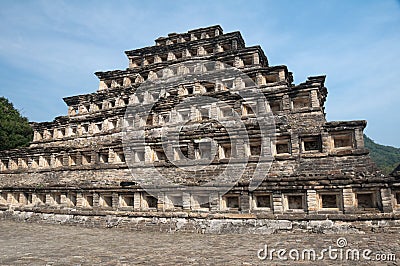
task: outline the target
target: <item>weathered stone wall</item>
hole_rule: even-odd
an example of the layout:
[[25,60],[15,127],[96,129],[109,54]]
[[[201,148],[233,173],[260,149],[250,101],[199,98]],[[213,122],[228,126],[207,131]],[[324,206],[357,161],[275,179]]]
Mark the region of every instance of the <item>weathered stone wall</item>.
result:
[[[273,162],[270,170],[265,176],[265,183],[271,186],[284,188],[288,185],[286,182],[291,181],[291,185],[346,185],[353,183],[365,183],[365,181],[385,182],[381,175],[376,170],[375,165],[366,153],[364,152],[354,156],[351,154],[338,157],[325,154],[316,154],[300,157],[293,155],[289,155],[279,158]],[[1,183],[3,187],[13,187],[18,188],[48,186],[59,186],[72,185],[78,187],[88,187],[92,186],[105,188],[110,187],[119,186],[120,182],[133,180],[131,174],[126,164],[99,164],[96,168],[92,165],[71,167],[61,167],[54,169],[38,169],[27,171],[23,170],[0,174]],[[179,183],[190,183],[199,180],[203,182],[210,181],[223,170],[224,163],[222,162],[213,164],[206,166],[204,172],[194,172],[182,171],[184,175],[177,175],[176,168],[167,162],[161,162],[157,164],[156,168],[160,170],[164,176]],[[248,182],[249,178],[257,165],[257,159],[249,163],[240,181],[244,183]],[[145,178],[151,178],[150,174],[146,175],[146,167],[143,167],[142,171]],[[182,165],[182,169],[192,167]],[[225,160],[225,165],[229,162]],[[150,168],[154,164],[149,164]],[[205,171],[208,175],[203,175]]]
[[400,216],[392,217],[379,217],[375,216],[357,217],[346,216],[345,222],[339,216],[335,219],[331,219],[320,216],[311,217],[303,219],[296,219],[292,216],[262,218],[254,216],[238,215],[215,215],[215,217],[201,217],[201,215],[191,216],[186,213],[176,213],[172,215],[122,216],[108,215],[66,214],[44,213],[17,211],[0,211],[0,219],[10,219],[18,221],[47,223],[54,224],[77,225],[89,227],[112,227],[123,228],[132,230],[164,232],[184,232],[214,234],[230,233],[249,234],[272,234],[282,232],[299,232],[331,234],[357,233],[362,234],[369,232],[400,232]]

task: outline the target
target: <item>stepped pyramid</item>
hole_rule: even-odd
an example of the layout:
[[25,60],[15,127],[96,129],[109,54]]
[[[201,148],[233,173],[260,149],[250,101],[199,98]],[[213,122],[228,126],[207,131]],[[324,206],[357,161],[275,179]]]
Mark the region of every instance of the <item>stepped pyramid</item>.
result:
[[367,121],[326,121],[325,104],[327,93],[324,76],[308,77],[304,83],[294,85],[292,74],[285,65],[270,66],[267,58],[260,46],[246,47],[240,32],[225,33],[219,25],[173,34],[155,39],[155,45],[125,52],[129,61],[128,69],[94,73],[100,80],[97,92],[63,98],[69,109],[66,116],[56,117],[53,122],[33,123],[34,137],[30,147],[0,152],[0,203],[3,209],[10,208],[39,212],[44,210],[54,213],[124,213],[160,213],[174,212],[205,213],[228,213],[264,215],[295,215],[292,217],[311,217],[315,215],[338,217],[355,214],[380,215],[398,210],[400,199],[399,184],[392,178],[382,176],[377,170],[364,146],[363,133]]

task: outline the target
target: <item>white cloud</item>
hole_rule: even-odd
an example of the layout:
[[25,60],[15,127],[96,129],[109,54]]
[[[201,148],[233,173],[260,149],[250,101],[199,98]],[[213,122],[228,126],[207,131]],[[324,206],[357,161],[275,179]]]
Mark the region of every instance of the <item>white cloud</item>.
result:
[[[397,3],[388,1],[355,3],[349,2],[265,1],[232,1],[228,4],[224,2],[206,1],[191,2],[183,1],[166,2],[150,1],[143,2],[123,1],[87,1],[83,2],[51,1],[5,1],[0,12],[0,74],[4,82],[0,89],[0,94],[8,96],[27,112],[28,116],[36,120],[51,120],[54,116],[66,113],[66,107],[61,101],[62,96],[94,92],[98,84],[93,72],[100,70],[123,69],[128,65],[123,51],[153,44],[153,40],[170,32],[182,32],[194,28],[217,24],[221,24],[225,31],[240,30],[249,45],[260,44],[266,52],[271,65],[286,64],[294,73],[296,83],[303,82],[307,76],[326,74],[329,93],[327,105],[328,119],[352,119],[365,118],[370,121],[368,131],[376,135],[379,130],[369,130],[385,126],[395,132],[400,130],[398,123],[392,123],[398,116],[396,101],[400,96],[398,68],[400,57],[399,7]],[[400,146],[400,139],[391,143]],[[393,138],[387,134],[384,140]],[[381,138],[373,134],[374,140]]]

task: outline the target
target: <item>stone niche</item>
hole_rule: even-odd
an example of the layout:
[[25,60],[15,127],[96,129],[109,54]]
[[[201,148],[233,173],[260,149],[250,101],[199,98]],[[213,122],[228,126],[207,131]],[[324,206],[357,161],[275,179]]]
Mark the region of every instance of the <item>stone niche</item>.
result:
[[182,194],[175,193],[173,194],[166,194],[164,198],[165,199],[164,203],[165,209],[170,210],[178,210],[183,208],[183,201]]
[[291,143],[290,136],[278,136],[276,139],[275,146],[275,150],[274,154],[277,155],[287,154],[291,154]]
[[267,210],[271,210],[272,208],[272,195],[270,194],[260,193],[256,193],[258,194],[254,194],[252,198],[253,202],[253,205],[254,209]]
[[141,198],[141,208],[145,210],[151,209],[156,210],[158,206],[158,199],[155,197],[148,194],[143,194]]
[[270,111],[275,114],[276,113],[277,113],[283,110],[283,106],[282,101],[281,99],[274,99],[276,100],[271,100],[269,101]]
[[319,135],[315,136],[309,136],[301,137],[301,151],[304,152],[321,152],[322,150],[322,145],[321,136]]
[[227,159],[231,157],[232,153],[232,148],[230,143],[221,143],[219,146],[219,159]]
[[359,210],[373,210],[378,208],[378,200],[377,198],[378,196],[376,191],[358,191],[355,193],[356,197],[356,205]]
[[50,204],[56,205],[60,205],[62,202],[61,193],[57,192],[54,192],[50,194]]
[[192,195],[191,200],[191,209],[196,210],[209,210],[210,205],[209,200],[209,196],[206,194],[200,194],[196,195]]
[[228,195],[224,195],[221,200],[221,209],[224,210],[239,210],[240,208],[240,199],[239,195],[233,194],[226,194]]
[[261,155],[261,140],[259,139],[252,139],[246,146],[246,155],[249,156],[256,156],[256,157]]
[[351,132],[347,131],[348,132],[336,132],[331,134],[332,143],[332,147],[335,149],[346,148],[350,148],[350,149],[354,147],[354,133],[350,131]]
[[94,198],[93,193],[86,193],[88,194],[83,194],[82,197],[82,207],[87,208],[93,208],[94,204]]
[[113,199],[112,194],[102,194],[101,196],[100,194],[99,205],[100,207],[107,208],[113,208]]
[[122,207],[134,207],[134,195],[132,194],[123,194],[119,196],[119,206]]
[[0,204],[5,205],[7,204],[8,193],[6,192],[1,192],[0,195]]
[[342,198],[339,192],[329,191],[325,191],[323,192],[319,192],[318,195],[319,205],[319,209],[324,210],[331,210],[335,211],[342,210],[343,208]]
[[302,193],[292,193],[288,194],[285,194],[283,200],[284,210],[287,212],[304,212],[306,209],[306,198],[304,194]]
[[302,95],[298,95],[291,98],[292,108],[294,110],[304,109],[307,108],[311,107],[311,102],[310,95],[308,94],[304,94]]
[[395,207],[398,208],[400,208],[400,191],[395,191],[394,194]]

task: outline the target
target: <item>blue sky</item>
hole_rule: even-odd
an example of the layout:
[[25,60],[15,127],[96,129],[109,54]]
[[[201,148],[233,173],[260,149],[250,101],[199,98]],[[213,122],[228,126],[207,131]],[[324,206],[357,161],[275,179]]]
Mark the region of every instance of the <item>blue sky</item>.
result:
[[51,121],[57,116],[67,114],[67,109],[61,97],[96,92],[99,82],[93,73],[100,70],[125,69],[129,62],[122,51],[153,45],[155,39],[171,32],[185,32],[191,29],[220,24],[226,32],[240,30],[248,46],[259,44],[264,50],[271,65],[286,65],[293,72],[296,84],[304,81],[307,76],[327,74],[326,85],[329,91],[326,109],[328,120],[347,120],[368,119],[366,133],[379,143],[400,147],[399,101],[400,97],[400,1],[311,1],[206,1],[26,1],[2,0],[0,12],[0,95],[9,98],[22,113],[32,121]]

